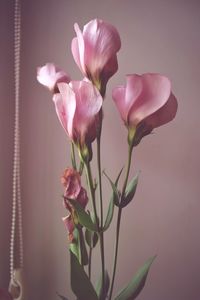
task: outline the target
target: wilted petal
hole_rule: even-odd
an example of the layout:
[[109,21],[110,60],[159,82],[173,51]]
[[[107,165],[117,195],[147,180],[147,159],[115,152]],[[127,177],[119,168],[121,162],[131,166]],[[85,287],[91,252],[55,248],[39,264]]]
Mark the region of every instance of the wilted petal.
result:
[[47,63],[46,65],[37,68],[37,78],[38,82],[47,87],[50,91],[54,91],[58,82],[64,82],[68,83],[70,82],[70,78],[67,74],[52,63]]
[[61,181],[65,188],[65,193],[64,195],[66,198],[75,199],[77,198],[81,190],[81,180],[79,172],[72,168],[68,168],[66,169],[65,169],[64,173],[61,178]]
[[77,198],[77,200],[81,205],[84,209],[85,208],[88,202],[88,199],[87,192],[82,186],[79,194]]

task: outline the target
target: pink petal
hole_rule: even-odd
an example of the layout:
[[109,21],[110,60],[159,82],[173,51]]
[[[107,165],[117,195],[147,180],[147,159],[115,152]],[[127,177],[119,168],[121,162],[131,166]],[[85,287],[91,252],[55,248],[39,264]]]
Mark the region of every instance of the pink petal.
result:
[[80,173],[74,169],[72,168],[68,168],[66,169],[65,169],[64,173],[61,178],[61,181],[65,188],[64,198],[65,197],[71,199],[76,199],[78,196],[80,192],[81,188],[81,182]]
[[56,66],[52,63],[47,63],[47,64],[41,67],[38,67],[37,72],[37,78],[38,82],[50,89],[52,91],[54,90],[55,86],[58,82],[70,82],[70,78],[65,72],[61,70]]
[[56,112],[57,114],[62,126],[72,140],[73,138],[73,121],[76,108],[76,102],[75,95],[71,88],[70,88],[68,84],[64,83],[58,83],[58,88],[60,92],[60,94],[55,94],[53,98],[54,104],[55,102]]
[[[84,74],[86,74],[85,63],[84,59],[85,53],[85,43],[83,37],[83,35],[77,23],[75,23],[74,26],[75,31],[77,35],[77,42],[74,41],[73,47],[74,52],[72,52],[72,53],[74,57],[75,61],[79,61],[80,62],[81,70],[82,70]],[[78,52],[79,54],[79,60],[78,57]],[[78,47],[79,49],[76,48]]]
[[77,201],[80,203],[83,208],[85,208],[88,202],[87,192],[82,186],[79,194],[77,198]]
[[85,53],[84,57],[85,63],[91,74],[93,74],[98,71],[103,69],[108,61],[110,60],[112,56],[116,54],[119,50],[121,46],[120,36],[114,26],[103,21],[98,19],[95,19],[86,24],[83,29],[83,36],[85,44]]
[[77,37],[73,38],[71,45],[71,48],[72,54],[76,63],[82,72],[83,73],[85,72],[83,68],[82,67],[80,60],[79,46]]
[[78,135],[78,139],[80,139],[83,143],[86,136],[90,136],[91,132],[90,131],[90,126],[93,125],[95,126],[96,118],[95,118],[98,113],[101,109],[103,100],[99,92],[93,85],[91,82],[81,81],[72,81],[70,84],[76,95],[76,109],[73,126]]
[[131,108],[128,115],[128,122],[130,126],[135,126],[141,121],[147,117],[152,114],[164,105],[167,101],[170,95],[171,91],[171,86],[170,82],[168,78],[159,74],[152,74],[148,73],[140,76],[138,75],[131,75],[127,76],[126,98],[126,102],[128,103],[132,102]]
[[112,97],[117,107],[122,119],[126,124],[127,121],[127,116],[129,111],[130,105],[127,105],[125,95],[126,91],[125,86],[119,86],[115,88],[114,88],[112,92]]
[[174,119],[174,116],[175,118],[177,112],[178,104],[176,97],[171,93],[171,94],[167,102],[157,111],[145,119],[145,124],[154,128],[158,127],[167,123]]

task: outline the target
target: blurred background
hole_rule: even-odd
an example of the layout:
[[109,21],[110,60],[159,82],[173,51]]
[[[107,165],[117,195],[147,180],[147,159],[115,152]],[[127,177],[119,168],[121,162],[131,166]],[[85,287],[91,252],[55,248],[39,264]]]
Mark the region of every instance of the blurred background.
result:
[[[198,300],[200,293],[200,239],[199,235],[200,225],[200,186],[199,182],[200,174],[199,94],[200,78],[200,2],[196,0],[84,0],[22,0],[22,31],[20,121],[21,129],[21,157],[24,239],[25,269],[27,293],[27,300],[57,299],[56,291],[70,299],[75,299],[70,290],[69,277],[69,263],[67,235],[61,218],[67,214],[62,205],[62,187],[60,183],[60,177],[64,169],[70,165],[70,154],[68,140],[58,121],[50,93],[36,82],[36,67],[52,61],[76,79],[81,79],[81,74],[71,56],[71,40],[75,35],[73,24],[77,21],[81,27],[93,18],[100,18],[115,25],[121,35],[122,47],[118,55],[119,63],[119,72],[108,82],[107,95],[104,105],[104,119],[102,143],[102,166],[113,179],[126,161],[127,154],[126,131],[111,98],[112,87],[125,82],[125,74],[133,73],[158,72],[166,75],[171,79],[173,91],[179,102],[178,114],[174,121],[156,130],[154,134],[146,137],[134,151],[131,175],[141,170],[138,188],[133,202],[123,211],[120,241],[119,256],[114,294],[128,282],[138,268],[152,255],[157,254],[157,258],[152,266],[146,285],[137,300]],[[0,0],[0,7],[0,180],[0,288],[7,288],[9,280],[9,249],[11,218],[14,110],[14,65],[13,52],[14,0]],[[106,234],[106,261],[110,272],[113,258],[114,226]],[[92,271],[96,280],[100,271],[99,252],[96,250]],[[107,208],[110,195],[110,187],[104,178],[104,203]],[[94,167],[93,174],[97,173]]]

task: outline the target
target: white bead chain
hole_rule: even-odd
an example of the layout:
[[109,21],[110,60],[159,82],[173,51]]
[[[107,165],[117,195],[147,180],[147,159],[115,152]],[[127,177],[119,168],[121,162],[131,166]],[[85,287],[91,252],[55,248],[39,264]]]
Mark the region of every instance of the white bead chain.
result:
[[16,222],[18,222],[19,246],[19,267],[21,268],[23,265],[23,243],[22,220],[21,193],[20,178],[20,138],[19,115],[19,104],[20,74],[20,58],[21,36],[21,17],[20,0],[15,0],[14,31],[14,69],[15,91],[15,113],[14,136],[14,146],[13,169],[13,184],[12,207],[12,220],[11,229],[10,252],[10,276],[12,280],[15,266],[15,251],[16,229]]

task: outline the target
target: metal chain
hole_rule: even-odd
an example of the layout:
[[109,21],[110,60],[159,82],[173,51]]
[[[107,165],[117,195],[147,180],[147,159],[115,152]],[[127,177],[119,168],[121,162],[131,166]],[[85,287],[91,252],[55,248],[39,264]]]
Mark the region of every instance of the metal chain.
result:
[[23,264],[23,242],[22,219],[21,194],[20,175],[20,138],[19,115],[19,108],[20,96],[19,92],[20,88],[20,59],[21,37],[21,15],[20,0],[15,0],[14,23],[14,65],[15,97],[15,113],[14,136],[14,146],[13,169],[13,183],[12,206],[12,220],[11,229],[10,252],[10,276],[12,280],[14,275],[15,261],[15,251],[16,229],[16,222],[18,222],[19,246],[19,267],[22,268]]

